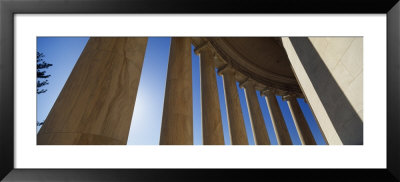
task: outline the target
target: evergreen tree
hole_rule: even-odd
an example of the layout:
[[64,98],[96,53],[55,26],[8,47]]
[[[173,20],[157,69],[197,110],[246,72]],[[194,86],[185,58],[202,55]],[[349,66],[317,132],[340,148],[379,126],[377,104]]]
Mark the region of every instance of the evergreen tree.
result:
[[[43,53],[37,52],[37,94],[45,93],[48,90],[46,89],[40,89],[39,91],[39,87],[42,87],[48,84],[49,84],[48,80],[46,78],[50,77],[52,75],[46,75],[46,71],[43,71],[43,69],[48,69],[53,64],[50,64],[44,61],[43,59],[45,56]],[[39,126],[43,125],[44,122],[41,122],[37,121],[37,126]],[[42,81],[43,79],[45,79],[47,80]]]
[[[48,80],[46,78],[50,77],[52,75],[46,75],[46,71],[43,71],[43,69],[46,69],[53,65],[44,61],[43,59],[45,56],[43,53],[37,52],[37,94],[45,93],[48,90],[46,89],[39,89],[39,87],[42,87],[48,84],[49,84]],[[47,80],[41,81],[44,79],[46,79]],[[41,80],[39,80],[40,78]]]

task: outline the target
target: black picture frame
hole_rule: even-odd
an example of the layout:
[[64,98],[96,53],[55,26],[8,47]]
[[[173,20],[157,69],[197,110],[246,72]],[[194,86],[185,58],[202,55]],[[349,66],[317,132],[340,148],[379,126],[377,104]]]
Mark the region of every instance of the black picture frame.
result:
[[[217,181],[231,179],[247,181],[253,180],[288,181],[359,181],[363,180],[382,181],[400,181],[400,153],[399,149],[400,129],[399,121],[400,117],[399,106],[400,102],[398,94],[400,90],[400,40],[399,31],[400,3],[396,0],[381,1],[377,0],[305,0],[301,1],[285,0],[221,0],[217,1],[207,0],[203,1],[183,0],[135,0],[131,1],[121,0],[86,0],[82,1],[70,0],[0,0],[0,88],[0,168],[0,178],[9,181]],[[387,169],[381,169],[97,169],[14,169],[14,162],[14,19],[14,15],[20,13],[85,13],[217,13],[238,13],[242,14],[255,13],[379,13],[387,15]]]

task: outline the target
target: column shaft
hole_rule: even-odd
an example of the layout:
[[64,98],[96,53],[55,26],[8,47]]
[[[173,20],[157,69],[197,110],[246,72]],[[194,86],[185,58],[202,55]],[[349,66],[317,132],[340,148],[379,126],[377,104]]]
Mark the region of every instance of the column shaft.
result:
[[162,122],[160,140],[160,145],[193,145],[193,121],[192,86],[192,72],[191,49],[191,38],[180,37],[176,38],[174,36],[171,40],[170,52],[166,84]]
[[270,114],[271,118],[277,138],[279,144],[282,145],[292,145],[292,142],[289,133],[280,108],[277,100],[274,94],[270,92],[266,92],[266,99]]
[[[363,80],[362,67],[363,47],[362,38],[351,38],[335,39],[304,37],[283,37],[282,42],[289,59],[293,71],[313,112],[326,140],[329,145],[362,145],[363,143],[362,94],[362,85]],[[328,66],[331,62],[336,64],[335,70],[357,70],[349,72],[346,77],[343,76],[344,72],[340,71],[333,71]],[[351,67],[346,67],[344,62],[352,62]],[[325,49],[324,45],[330,45],[331,48]],[[346,49],[338,49],[341,47],[349,47]]]
[[56,145],[71,144],[75,145],[80,144],[99,144],[103,145],[116,144],[122,145],[127,143],[128,136],[140,77],[147,43],[147,38],[90,38],[88,42],[50,112],[37,136],[37,143],[45,145],[58,144]]
[[234,72],[229,67],[222,71],[224,89],[225,93],[226,107],[230,132],[231,142],[232,145],[248,145],[248,143],[246,131],[242,113],[240,102],[237,89],[236,82],[234,78]]
[[201,92],[202,123],[203,145],[224,145],[224,139],[221,116],[216,77],[215,69],[214,65],[212,52],[207,48],[205,48],[200,51],[200,70]]
[[316,142],[312,134],[308,124],[305,118],[297,101],[295,97],[290,97],[288,98],[287,98],[292,116],[302,144],[309,145],[314,145],[317,143]]
[[252,126],[253,134],[254,134],[255,142],[258,145],[270,145],[270,142],[268,134],[266,128],[264,120],[258,100],[254,86],[254,85],[247,84],[244,86],[245,90],[245,94],[247,102],[248,109]]

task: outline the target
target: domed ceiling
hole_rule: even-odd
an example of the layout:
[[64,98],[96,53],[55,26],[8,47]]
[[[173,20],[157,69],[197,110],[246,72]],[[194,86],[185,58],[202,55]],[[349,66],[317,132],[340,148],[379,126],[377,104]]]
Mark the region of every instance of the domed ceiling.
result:
[[192,44],[197,48],[208,42],[211,44],[212,48],[220,58],[223,63],[217,63],[216,66],[219,67],[224,64],[230,64],[241,74],[237,74],[236,79],[239,81],[245,77],[249,77],[255,80],[262,85],[278,89],[284,92],[287,91],[301,94],[301,91],[297,82],[286,53],[282,45],[280,38],[276,37],[209,37],[205,38],[193,38]]

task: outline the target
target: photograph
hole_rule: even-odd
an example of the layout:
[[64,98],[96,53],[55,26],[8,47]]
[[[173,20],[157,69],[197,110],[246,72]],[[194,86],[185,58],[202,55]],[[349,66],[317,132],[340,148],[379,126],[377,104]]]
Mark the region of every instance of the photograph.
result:
[[36,145],[255,145],[363,145],[363,36],[251,37],[116,37],[94,36],[90,37],[38,36],[36,40],[37,75],[36,96]]
[[400,0],[378,1],[232,1],[122,1],[106,0],[92,1],[58,0],[0,1],[0,80],[1,84],[0,135],[0,181],[226,181],[232,179],[249,181],[400,181],[400,114],[399,110],[400,102],[400,33]]

